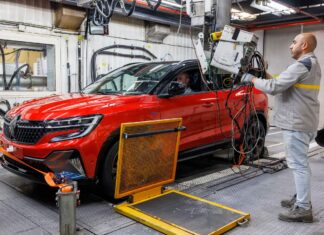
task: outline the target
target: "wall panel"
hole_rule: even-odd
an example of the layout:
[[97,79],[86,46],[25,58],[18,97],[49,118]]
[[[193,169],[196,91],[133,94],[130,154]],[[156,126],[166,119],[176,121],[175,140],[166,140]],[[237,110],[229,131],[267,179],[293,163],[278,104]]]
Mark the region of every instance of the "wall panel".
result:
[[50,2],[46,0],[2,0],[0,3],[0,21],[7,21],[20,23],[36,25],[50,27],[52,26],[53,18],[53,12],[50,7]]

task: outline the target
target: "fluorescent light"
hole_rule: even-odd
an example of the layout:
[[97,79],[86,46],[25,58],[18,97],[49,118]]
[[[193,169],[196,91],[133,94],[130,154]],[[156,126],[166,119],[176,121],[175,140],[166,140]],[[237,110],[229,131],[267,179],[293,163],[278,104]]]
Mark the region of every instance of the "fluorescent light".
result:
[[165,5],[177,8],[179,8],[179,9],[183,7],[181,4],[177,4],[176,2],[173,2],[162,0],[162,4]]
[[249,13],[245,12],[232,8],[231,11],[231,18],[232,20],[247,21],[251,21],[255,19],[256,19],[257,16]]
[[250,6],[256,8],[265,12],[269,12],[273,14],[278,16],[294,14],[296,13],[296,11],[288,7],[284,6],[284,5],[271,0],[263,1],[258,1],[254,0],[251,4]]

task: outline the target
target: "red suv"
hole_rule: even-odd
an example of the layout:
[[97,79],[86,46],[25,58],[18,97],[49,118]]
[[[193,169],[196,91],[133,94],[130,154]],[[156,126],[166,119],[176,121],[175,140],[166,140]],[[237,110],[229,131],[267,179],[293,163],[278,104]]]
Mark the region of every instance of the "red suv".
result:
[[[219,148],[236,147],[244,140],[244,149],[248,150],[249,156],[256,157],[262,154],[267,127],[267,96],[253,87],[236,84],[230,74],[223,73],[218,70],[210,71],[209,76],[201,76],[197,60],[192,60],[178,62],[156,62],[128,64],[105,75],[85,88],[82,92],[63,95],[55,95],[25,102],[9,111],[4,118],[4,125],[0,140],[4,149],[35,168],[60,174],[74,180],[93,180],[102,184],[107,195],[113,196],[119,135],[121,123],[174,118],[182,117],[186,130],[181,133],[179,160],[191,158],[211,153]],[[39,179],[40,174],[15,161],[4,154],[2,158],[2,166],[10,171],[30,178]],[[185,85],[176,80],[179,73],[188,73],[190,91],[187,92]]]

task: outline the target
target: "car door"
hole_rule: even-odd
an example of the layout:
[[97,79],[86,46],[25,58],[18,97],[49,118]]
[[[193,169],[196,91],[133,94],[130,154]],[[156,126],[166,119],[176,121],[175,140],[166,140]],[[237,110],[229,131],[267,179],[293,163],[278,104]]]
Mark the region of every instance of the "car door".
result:
[[[181,117],[183,120],[183,124],[187,129],[181,133],[181,137],[180,150],[184,149],[188,149],[208,144],[214,142],[217,135],[216,104],[216,97],[215,92],[204,89],[194,89],[190,94],[184,94],[166,98],[159,98],[159,104],[162,119],[175,118]],[[188,71],[191,75],[195,75],[197,79],[201,79],[200,74],[198,69]],[[175,74],[173,80],[175,80],[177,74]],[[198,78],[195,74],[199,73]]]
[[[251,101],[249,97],[249,93],[246,86],[237,86],[232,84],[233,81],[231,77],[228,75],[223,76],[218,76],[213,79],[218,79],[217,83],[219,84],[215,91],[217,98],[217,116],[219,130],[218,137],[219,139],[224,138],[222,139],[232,138],[234,133],[237,139],[240,135],[239,129],[242,129],[244,122],[249,114],[250,107],[249,105]],[[245,106],[247,107],[245,110]]]

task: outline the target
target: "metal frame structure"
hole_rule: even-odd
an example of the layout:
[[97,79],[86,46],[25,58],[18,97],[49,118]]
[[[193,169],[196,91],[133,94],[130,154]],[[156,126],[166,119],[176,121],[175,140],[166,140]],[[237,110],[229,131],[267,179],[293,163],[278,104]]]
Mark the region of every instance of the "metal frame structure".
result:
[[[163,185],[174,182],[176,172],[177,160],[180,138],[182,119],[170,119],[130,123],[126,123],[121,126],[116,179],[115,198],[130,196],[130,202],[126,202],[114,207],[117,212],[144,224],[154,229],[166,234],[184,235],[203,234],[222,234],[238,225],[246,223],[250,218],[250,214],[213,202],[185,193],[174,190],[163,190]],[[134,146],[132,141],[127,142],[130,139],[142,138],[144,142],[151,138],[171,133],[177,136],[166,136],[172,140],[176,137],[176,143],[170,147],[165,141],[159,142],[158,147],[145,149],[141,146],[137,145]],[[147,182],[145,179],[147,166],[145,164],[151,164],[151,157],[155,157],[157,168],[166,170],[173,173],[168,175],[169,178],[159,178],[159,175],[154,175],[156,179]],[[138,176],[145,177],[141,181],[136,183],[135,188],[132,181],[124,187],[121,191],[121,181],[125,182],[126,179],[137,179]],[[146,162],[139,154],[144,153],[149,156],[150,161]],[[153,126],[160,124],[177,124],[177,127],[173,126],[158,126],[159,130]],[[126,160],[131,168],[123,167],[123,162]],[[136,164],[138,160],[143,161],[140,165]],[[160,155],[156,155],[158,150],[161,150]],[[164,155],[169,157],[163,157],[163,153]],[[173,159],[169,158],[172,155]],[[170,151],[163,151],[166,149]]]

